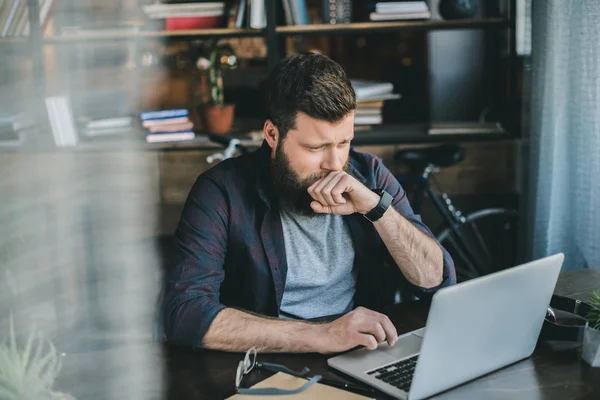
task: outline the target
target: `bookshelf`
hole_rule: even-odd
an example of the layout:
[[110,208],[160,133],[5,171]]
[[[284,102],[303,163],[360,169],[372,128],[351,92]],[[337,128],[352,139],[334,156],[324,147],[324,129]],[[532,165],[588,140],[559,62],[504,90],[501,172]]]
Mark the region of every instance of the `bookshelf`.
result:
[[[342,36],[351,36],[362,37],[376,35],[384,39],[386,35],[392,35],[417,32],[426,34],[430,32],[471,31],[496,32],[504,30],[507,32],[507,46],[510,52],[504,59],[510,70],[506,73],[508,92],[515,93],[514,89],[517,78],[514,72],[515,67],[512,62],[515,52],[515,0],[496,0],[500,3],[506,3],[508,12],[498,14],[502,16],[455,20],[432,19],[428,20],[362,22],[338,24],[280,25],[282,18],[281,0],[266,1],[266,27],[262,29],[236,28],[201,29],[172,31],[162,30],[149,30],[145,25],[129,30],[107,28],[95,30],[91,29],[74,30],[67,33],[44,35],[39,28],[40,24],[38,0],[25,0],[30,8],[29,19],[31,34],[27,37],[0,38],[0,52],[4,46],[19,48],[18,54],[30,57],[33,65],[33,76],[38,88],[46,88],[45,64],[44,51],[50,48],[88,47],[92,48],[105,45],[118,45],[135,46],[139,43],[155,41],[169,43],[199,41],[213,39],[246,38],[264,38],[267,51],[265,67],[269,70],[285,55],[286,40],[294,38],[301,40],[325,37],[335,40]],[[390,132],[405,130],[394,121],[373,130]],[[383,142],[374,139],[373,143],[391,144],[391,136],[387,133]],[[490,73],[494,74],[498,67],[492,63]],[[431,140],[447,140],[448,136],[440,136]],[[136,82],[128,82],[128,86],[134,86]],[[483,135],[484,140],[492,136]],[[40,98],[44,98],[44,93],[40,93]]]
[[[463,29],[499,29],[509,27],[510,20],[502,18],[482,18],[478,19],[458,20],[403,21],[385,22],[359,22],[335,25],[327,24],[319,24],[284,26],[277,26],[274,31],[276,36],[340,35],[349,34],[360,34],[420,31],[454,30]],[[253,29],[219,28],[213,29],[167,31],[163,30],[151,31],[124,32],[110,29],[94,32],[71,33],[60,35],[47,35],[42,37],[42,44],[63,44],[83,42],[133,40],[144,39],[148,40],[169,38],[180,40],[192,40],[214,38],[254,37],[268,37],[269,29]],[[7,38],[0,38],[0,44],[25,44],[29,42],[28,37],[11,37]]]

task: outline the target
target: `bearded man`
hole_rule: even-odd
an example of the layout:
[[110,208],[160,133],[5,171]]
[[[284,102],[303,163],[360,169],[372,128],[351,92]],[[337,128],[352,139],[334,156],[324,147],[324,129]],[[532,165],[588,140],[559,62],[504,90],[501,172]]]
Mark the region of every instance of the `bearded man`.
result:
[[[168,342],[177,345],[241,352],[253,347],[260,351],[339,353],[360,345],[374,350],[383,340],[394,346],[398,335],[389,318],[381,313],[383,307],[396,301],[400,293],[421,298],[431,296],[439,288],[456,283],[451,257],[412,210],[402,187],[378,157],[355,151],[351,146],[354,133],[355,93],[341,65],[322,55],[309,53],[290,56],[276,66],[268,78],[267,101],[268,117],[264,124],[264,143],[255,152],[222,162],[199,176],[188,197],[176,233],[177,253],[166,284],[163,313],[164,332]],[[330,323],[312,321],[327,315]]]

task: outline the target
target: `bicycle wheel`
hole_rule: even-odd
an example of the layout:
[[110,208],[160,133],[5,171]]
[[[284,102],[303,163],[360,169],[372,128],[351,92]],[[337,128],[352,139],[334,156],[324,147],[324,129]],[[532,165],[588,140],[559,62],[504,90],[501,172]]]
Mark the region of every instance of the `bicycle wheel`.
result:
[[464,281],[508,268],[516,265],[517,249],[517,230],[518,216],[515,210],[499,208],[491,208],[478,211],[468,215],[465,222],[457,227],[458,236],[450,227],[446,227],[437,235],[437,239],[452,256],[455,266],[458,282]]

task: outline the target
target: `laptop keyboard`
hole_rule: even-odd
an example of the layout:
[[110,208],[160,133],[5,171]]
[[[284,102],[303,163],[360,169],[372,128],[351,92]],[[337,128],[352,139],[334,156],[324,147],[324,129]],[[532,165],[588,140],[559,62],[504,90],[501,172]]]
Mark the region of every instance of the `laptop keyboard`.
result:
[[371,375],[397,388],[407,392],[409,391],[412,380],[418,357],[418,355],[414,356],[392,364],[387,365],[378,369],[367,372],[367,374]]

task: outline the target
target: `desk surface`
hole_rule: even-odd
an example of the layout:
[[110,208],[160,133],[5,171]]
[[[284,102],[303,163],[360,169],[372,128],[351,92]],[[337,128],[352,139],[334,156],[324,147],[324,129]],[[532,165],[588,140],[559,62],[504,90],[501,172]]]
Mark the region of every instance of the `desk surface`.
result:
[[[192,352],[186,349],[165,347],[154,344],[137,345],[133,351],[121,347],[68,355],[64,361],[66,375],[79,383],[74,385],[63,381],[57,388],[80,398],[118,398],[111,393],[119,387],[114,381],[117,370],[124,385],[130,385],[131,393],[136,393],[142,385],[145,392],[143,399],[223,399],[233,394],[235,371],[242,354],[207,351]],[[436,399],[578,399],[600,399],[600,368],[593,369],[581,361],[581,343],[540,342],[530,358],[529,358],[434,397]],[[600,271],[584,270],[561,274],[555,293],[586,300],[593,290],[600,287]],[[262,360],[280,363],[292,368],[300,369],[306,365],[314,372],[332,379],[347,380],[344,376],[328,368],[326,362],[327,356],[316,354],[259,354]],[[424,326],[428,308],[419,302],[391,307],[388,313],[400,334]],[[138,381],[142,373],[131,373],[134,362],[154,369],[154,374],[148,373],[144,381]],[[257,371],[248,377],[255,383],[269,376],[267,372]],[[109,363],[114,369],[101,363],[114,357],[122,361]],[[138,355],[137,359],[126,356],[127,352]],[[390,398],[382,394],[379,398],[384,399]],[[156,379],[162,373],[163,379]],[[82,380],[91,383],[83,385]]]

